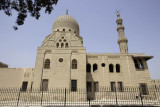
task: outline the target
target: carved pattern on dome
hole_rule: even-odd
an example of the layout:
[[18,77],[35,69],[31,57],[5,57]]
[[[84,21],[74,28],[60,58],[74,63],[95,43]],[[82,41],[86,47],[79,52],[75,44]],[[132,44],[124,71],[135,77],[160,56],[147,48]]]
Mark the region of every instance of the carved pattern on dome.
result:
[[77,22],[73,17],[68,15],[63,15],[65,16],[61,16],[57,18],[53,25],[53,29],[51,30],[56,31],[56,29],[60,28],[61,27],[65,27],[74,29],[74,31],[76,31],[79,35],[79,26]]

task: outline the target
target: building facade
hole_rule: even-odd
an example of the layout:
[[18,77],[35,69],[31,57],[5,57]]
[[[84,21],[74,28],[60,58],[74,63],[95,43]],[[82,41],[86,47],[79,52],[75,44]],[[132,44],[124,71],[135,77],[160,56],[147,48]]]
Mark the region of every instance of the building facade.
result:
[[133,54],[128,52],[128,44],[127,46],[128,41],[124,33],[123,21],[118,12],[116,21],[117,25],[117,30],[119,37],[118,41],[117,41],[119,45],[120,53],[106,53],[102,54],[92,53],[86,53],[86,49],[83,45],[83,39],[80,35],[79,30],[79,26],[76,20],[72,16],[66,15],[61,16],[56,19],[53,25],[52,32],[44,40],[41,46],[37,50],[37,55],[36,59],[35,68],[0,68],[0,87],[18,87],[23,89],[21,90],[27,90],[38,89],[46,91],[50,88],[67,88],[72,90],[70,91],[75,91],[78,89],[84,89],[88,91],[98,91],[99,87],[107,86],[114,90],[114,87],[121,89],[125,86],[137,86],[146,87],[152,83],[151,80],[147,64],[147,60],[148,60],[154,57],[143,54],[135,53]]

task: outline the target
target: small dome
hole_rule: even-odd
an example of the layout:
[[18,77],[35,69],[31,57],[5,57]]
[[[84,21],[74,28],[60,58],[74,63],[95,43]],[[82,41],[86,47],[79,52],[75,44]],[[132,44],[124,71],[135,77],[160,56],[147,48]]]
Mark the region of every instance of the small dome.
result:
[[55,21],[53,25],[52,31],[70,31],[75,33],[79,35],[79,26],[76,20],[71,16],[67,15],[62,15],[64,16],[59,16]]

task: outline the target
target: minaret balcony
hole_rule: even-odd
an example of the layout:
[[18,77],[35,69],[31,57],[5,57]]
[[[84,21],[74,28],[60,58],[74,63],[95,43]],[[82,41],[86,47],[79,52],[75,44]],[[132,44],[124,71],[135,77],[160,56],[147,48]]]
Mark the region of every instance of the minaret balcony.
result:
[[118,39],[117,43],[118,41],[118,44],[123,43],[128,43],[128,39],[126,38],[121,38],[123,39]]
[[123,25],[118,25],[117,27],[117,31],[122,30],[124,30],[125,29]]

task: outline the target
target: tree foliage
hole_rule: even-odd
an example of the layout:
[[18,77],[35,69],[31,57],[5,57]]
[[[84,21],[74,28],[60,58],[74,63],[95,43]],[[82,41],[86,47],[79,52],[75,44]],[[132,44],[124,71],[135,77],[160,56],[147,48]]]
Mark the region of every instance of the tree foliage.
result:
[[51,13],[53,9],[53,5],[56,5],[58,1],[59,0],[0,0],[0,10],[4,11],[4,13],[8,16],[12,16],[12,10],[16,10],[14,11],[18,12],[17,18],[15,24],[16,22],[16,26],[13,26],[14,30],[17,30],[18,29],[17,24],[18,26],[23,25],[28,13],[33,17],[37,19],[38,20],[40,16],[40,10],[43,8],[45,8],[45,13],[51,14],[49,13]]

